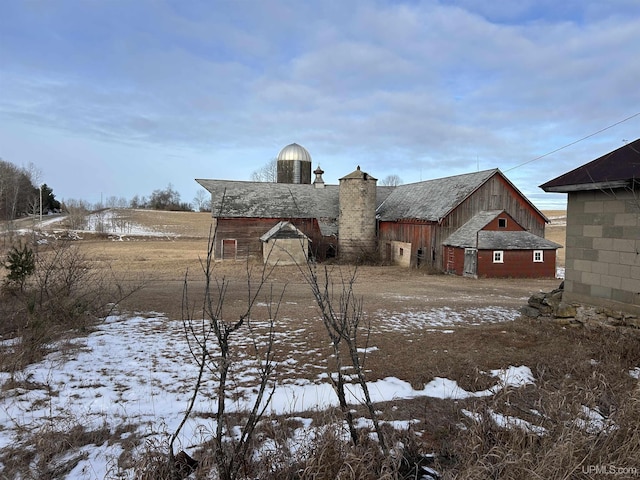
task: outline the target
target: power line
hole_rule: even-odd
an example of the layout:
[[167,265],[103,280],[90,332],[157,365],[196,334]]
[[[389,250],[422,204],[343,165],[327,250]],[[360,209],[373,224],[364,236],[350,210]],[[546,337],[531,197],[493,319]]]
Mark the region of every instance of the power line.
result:
[[638,116],[640,116],[640,112],[638,112],[626,118],[579,139],[542,155],[532,159],[510,168],[504,171],[505,173],[523,166],[538,160],[562,150],[594,136],[614,127]]

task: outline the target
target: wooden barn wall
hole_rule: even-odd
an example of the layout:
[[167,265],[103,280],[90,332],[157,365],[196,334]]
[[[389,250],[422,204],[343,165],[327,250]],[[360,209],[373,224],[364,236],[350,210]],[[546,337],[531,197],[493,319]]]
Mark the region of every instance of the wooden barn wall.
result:
[[434,258],[437,259],[440,254],[440,245],[433,243],[434,229],[433,223],[402,221],[398,222],[380,222],[378,227],[379,247],[382,255],[385,255],[388,244],[394,241],[409,243],[411,244],[411,252],[410,267],[429,266],[433,266],[434,262]]
[[445,246],[444,249],[444,266],[443,270],[447,273],[451,273],[462,276],[464,273],[464,269],[465,249],[451,246]]
[[[517,223],[509,214],[503,213],[493,220],[486,225],[482,230],[489,231],[522,231],[525,229]],[[499,227],[499,219],[507,219],[506,227]]]
[[311,239],[310,249],[313,255],[322,261],[326,252],[327,246],[327,240],[321,234],[316,220],[312,219],[234,218],[218,218],[213,220],[217,224],[214,255],[216,259],[222,259],[222,244],[224,240],[233,240],[237,241],[236,252],[236,259],[256,258],[262,260],[262,243],[259,238],[281,220],[288,220]]
[[[434,243],[436,245],[441,245],[444,240],[478,213],[482,211],[497,210],[504,210],[519,224],[525,229],[536,235],[544,237],[545,221],[541,215],[499,175],[495,175],[466,199],[443,220],[440,227],[436,229]],[[438,257],[435,264],[436,268],[444,268],[443,257],[444,248],[440,248]]]
[[478,277],[522,278],[554,278],[556,274],[555,268],[556,264],[556,250],[544,250],[544,262],[533,262],[533,250],[505,250],[503,253],[503,263],[493,263],[493,250],[479,250],[478,254],[477,271]]

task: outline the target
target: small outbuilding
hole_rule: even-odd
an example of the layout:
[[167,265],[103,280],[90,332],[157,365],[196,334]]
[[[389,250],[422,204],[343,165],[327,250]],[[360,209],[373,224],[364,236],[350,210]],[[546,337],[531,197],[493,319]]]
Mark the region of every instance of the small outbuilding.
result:
[[567,193],[566,266],[563,301],[568,302],[578,302],[640,314],[640,138],[541,185],[543,191]]
[[266,265],[301,265],[306,264],[308,257],[310,238],[288,221],[281,221],[259,238],[261,239],[263,251],[263,260]]
[[483,211],[477,214],[456,231],[443,242],[445,253],[445,272],[454,274],[475,277],[554,278],[556,271],[556,251],[561,245],[528,232],[503,210]]

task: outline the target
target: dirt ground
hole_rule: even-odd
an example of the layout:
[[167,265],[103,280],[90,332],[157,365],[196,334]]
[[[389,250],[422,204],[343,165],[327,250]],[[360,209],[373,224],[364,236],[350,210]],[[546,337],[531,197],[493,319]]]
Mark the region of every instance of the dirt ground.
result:
[[[560,284],[560,279],[471,279],[448,275],[428,274],[424,271],[391,266],[361,266],[317,265],[321,275],[326,267],[338,297],[343,285],[355,275],[354,292],[361,299],[364,317],[372,326],[372,341],[379,350],[368,359],[371,370],[380,378],[391,375],[419,384],[437,375],[460,379],[471,372],[529,363],[543,353],[535,349],[555,341],[552,337],[531,327],[531,320],[518,318],[517,311],[533,293],[552,290]],[[164,212],[125,209],[124,213],[132,223],[161,234],[157,236],[113,235],[82,233],[72,242],[90,264],[125,286],[143,286],[119,305],[123,312],[158,312],[171,319],[181,319],[187,311],[183,305],[185,278],[188,285],[188,312],[201,311],[204,285],[201,260],[205,259],[211,218],[208,213]],[[312,348],[327,341],[313,296],[305,275],[298,267],[278,267],[271,271],[258,300],[261,305],[268,304],[270,295],[277,299],[282,295],[278,311],[279,327],[286,337],[298,322],[304,322],[308,337],[304,340]],[[213,280],[227,284],[223,313],[231,319],[240,314],[247,304],[248,276],[254,290],[262,273],[262,265],[238,261],[213,263]],[[553,222],[547,228],[548,238],[564,245],[565,212],[544,212]],[[63,230],[59,223],[51,223],[46,230],[48,235],[59,235]],[[253,313],[262,320],[271,314],[263,307]],[[389,317],[398,317],[397,327],[387,327]],[[432,325],[433,318],[443,318],[442,325]],[[455,319],[455,335],[451,335],[451,319]],[[557,260],[563,266],[564,253]],[[416,369],[415,364],[429,366]],[[426,315],[431,320],[421,323]]]
[[[368,358],[369,367],[376,377],[397,376],[418,385],[436,376],[455,378],[464,386],[475,389],[482,376],[473,373],[521,363],[525,364],[554,342],[552,336],[537,334],[526,319],[512,321],[532,293],[552,290],[560,284],[560,279],[472,279],[446,275],[430,275],[423,271],[392,266],[361,266],[356,269],[348,266],[326,265],[338,296],[343,283],[355,275],[354,292],[361,298],[365,317],[372,325],[372,341],[379,350]],[[89,260],[126,284],[145,286],[121,304],[122,309],[131,312],[160,312],[173,319],[180,319],[185,313],[182,302],[185,279],[188,278],[189,310],[200,310],[204,285],[201,262],[206,255],[210,218],[208,214],[136,212],[134,221],[139,224],[148,224],[181,236],[112,238],[85,236],[77,244]],[[278,267],[271,272],[259,299],[260,304],[267,304],[270,294],[276,297],[282,295],[278,315],[283,333],[294,330],[297,322],[306,322],[306,341],[311,348],[327,341],[318,313],[305,273],[296,267]],[[254,288],[262,272],[262,265],[237,262],[214,262],[213,277],[218,282],[228,282],[224,312],[230,318],[240,314],[246,303],[249,275]],[[391,330],[383,326],[391,315],[418,318],[426,312],[463,319],[455,325],[456,334],[452,336],[448,325],[420,327],[419,320]],[[564,225],[561,219],[552,234],[555,241],[563,243]],[[256,309],[257,318],[269,316],[265,309]],[[549,217],[561,217],[564,212],[552,212]],[[323,274],[325,265],[318,265],[319,273]],[[485,323],[483,316],[491,317]]]

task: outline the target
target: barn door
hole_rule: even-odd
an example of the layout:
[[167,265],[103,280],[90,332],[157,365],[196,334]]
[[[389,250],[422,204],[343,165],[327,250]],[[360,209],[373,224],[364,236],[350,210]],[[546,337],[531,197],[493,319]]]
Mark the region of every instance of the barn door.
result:
[[237,245],[237,241],[234,239],[222,239],[222,256],[223,260],[235,260],[236,256]]
[[463,274],[466,276],[477,276],[477,249],[469,248],[465,248],[464,265],[464,270]]

